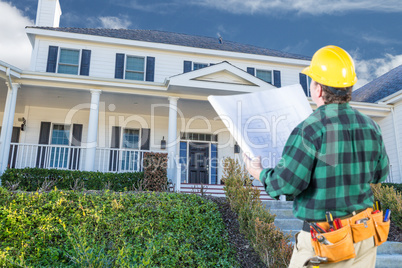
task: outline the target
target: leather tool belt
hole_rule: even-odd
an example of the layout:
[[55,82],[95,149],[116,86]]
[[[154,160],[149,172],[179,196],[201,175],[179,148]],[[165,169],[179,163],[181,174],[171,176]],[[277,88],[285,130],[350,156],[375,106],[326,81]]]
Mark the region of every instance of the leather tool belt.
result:
[[[374,236],[375,244],[376,246],[380,245],[386,241],[388,236],[390,225],[390,220],[383,222],[383,211],[373,214],[372,215],[373,209],[369,208],[357,214],[350,217],[341,219],[342,227],[336,230],[330,231],[330,227],[328,222],[319,222],[317,224],[328,232],[316,233],[314,238],[313,236],[311,240],[312,245],[317,256],[327,258],[327,263],[334,263],[356,257],[355,249],[353,244]],[[305,222],[304,230],[309,226],[308,231],[310,231],[310,223]]]

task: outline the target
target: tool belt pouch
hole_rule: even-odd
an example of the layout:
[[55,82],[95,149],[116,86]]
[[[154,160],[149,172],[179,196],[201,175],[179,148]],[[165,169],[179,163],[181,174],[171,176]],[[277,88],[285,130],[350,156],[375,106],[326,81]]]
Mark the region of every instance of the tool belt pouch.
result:
[[[375,232],[374,227],[374,222],[371,216],[371,210],[366,210],[348,219],[352,233],[353,241],[355,243],[362,241],[371,237],[374,236]],[[364,222],[357,223],[355,223],[362,219],[366,219],[362,221]]]
[[387,241],[388,236],[390,227],[390,219],[386,222],[383,221],[383,211],[379,212],[381,213],[372,214],[370,215],[373,221],[375,231],[374,238],[376,247]]
[[[350,227],[348,226],[343,227],[343,228],[330,232],[322,234],[317,234],[317,241],[311,240],[315,252],[317,256],[324,257],[328,258],[328,263],[333,263],[353,258],[356,256]],[[330,243],[326,244],[318,241],[321,235]]]

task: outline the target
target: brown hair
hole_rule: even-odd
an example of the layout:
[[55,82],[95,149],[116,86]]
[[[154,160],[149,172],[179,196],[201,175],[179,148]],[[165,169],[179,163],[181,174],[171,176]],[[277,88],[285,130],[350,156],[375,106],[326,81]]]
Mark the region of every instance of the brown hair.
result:
[[[325,104],[329,104],[334,103],[338,104],[347,103],[351,100],[352,94],[351,95],[353,86],[341,88],[330,87],[325,85],[320,84],[322,88],[323,92],[322,98],[323,98]],[[342,95],[338,95],[333,92],[338,92],[336,91],[340,91]]]

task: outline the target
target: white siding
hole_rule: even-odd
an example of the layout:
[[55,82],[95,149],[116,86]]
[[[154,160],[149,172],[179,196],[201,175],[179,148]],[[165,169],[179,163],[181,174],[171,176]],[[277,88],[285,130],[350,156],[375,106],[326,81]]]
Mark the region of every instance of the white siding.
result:
[[32,66],[34,71],[45,72],[47,63],[48,51],[50,45],[63,48],[82,49],[87,49],[91,50],[90,76],[106,78],[114,78],[116,53],[123,53],[129,55],[144,57],[150,56],[155,57],[155,82],[164,82],[166,78],[183,73],[183,65],[185,60],[200,63],[218,63],[223,61],[227,61],[237,67],[245,71],[250,67],[267,70],[277,70],[281,71],[281,82],[283,86],[299,83],[299,72],[304,68],[301,66],[294,66],[287,64],[281,64],[264,61],[248,60],[243,60],[236,58],[189,54],[190,53],[182,53],[123,46],[118,47],[105,44],[100,44],[96,43],[62,40],[58,41],[42,38],[38,44],[38,54],[35,62]]
[[[391,113],[385,118],[378,122],[381,128],[384,141],[388,156],[389,156],[391,168],[391,173],[393,181],[395,182],[402,183],[402,178],[400,172],[400,167],[401,163],[399,158],[402,156],[401,148],[400,147],[402,142],[401,137],[402,139],[402,132],[401,134],[402,125],[401,121],[402,115],[402,105],[400,104],[397,106],[395,106],[395,119],[393,118],[393,114]],[[397,124],[394,127],[394,121]],[[399,149],[397,146],[399,143]]]

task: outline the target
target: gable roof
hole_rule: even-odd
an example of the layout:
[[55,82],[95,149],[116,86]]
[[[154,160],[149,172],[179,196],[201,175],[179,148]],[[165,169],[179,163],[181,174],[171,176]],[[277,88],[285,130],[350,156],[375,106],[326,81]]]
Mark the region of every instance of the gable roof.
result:
[[311,57],[284,52],[276,50],[263,48],[234,42],[225,40],[221,41],[217,38],[198,36],[154,30],[128,29],[114,29],[92,28],[74,28],[52,27],[43,27],[29,26],[25,28],[40,29],[63,32],[91,35],[140,41],[175,45],[191,47],[227,51],[268,56],[287,58],[305,60],[311,60]]
[[401,90],[402,90],[402,65],[395,68],[358,89],[352,92],[352,101],[356,101],[365,102],[375,103]]
[[259,91],[269,89],[276,88],[276,87],[250,74],[226,61],[225,61],[203,68],[196,70],[173,76],[168,79],[168,90],[172,92],[191,94],[195,93],[208,96],[209,95],[224,95]]

